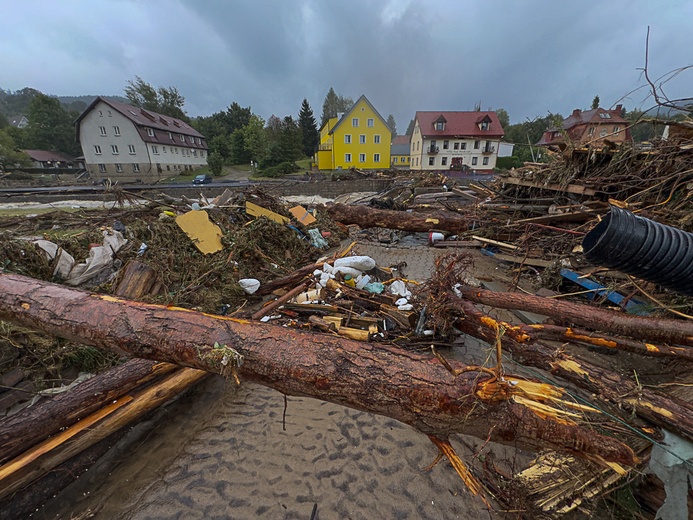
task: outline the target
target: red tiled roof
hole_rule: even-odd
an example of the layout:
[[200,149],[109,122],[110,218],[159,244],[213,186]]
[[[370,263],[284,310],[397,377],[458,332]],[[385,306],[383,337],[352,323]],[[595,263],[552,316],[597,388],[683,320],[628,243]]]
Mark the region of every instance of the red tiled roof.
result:
[[392,138],[392,145],[402,145],[404,144],[409,145],[410,141],[410,136],[408,135],[397,135]]
[[97,98],[109,105],[123,115],[138,125],[196,137],[204,138],[203,135],[183,121],[172,117],[160,114],[137,107],[105,98]]
[[40,162],[72,162],[75,160],[68,156],[58,152],[54,152],[45,150],[23,150],[32,160]]
[[[419,123],[420,131],[424,137],[448,136],[494,137],[499,138],[505,134],[502,127],[495,112],[463,111],[446,112],[436,111],[418,111],[415,116]],[[436,130],[434,124],[441,116],[446,120],[445,129],[440,131]],[[487,116],[489,119],[489,126],[488,130],[481,130],[479,125]]]

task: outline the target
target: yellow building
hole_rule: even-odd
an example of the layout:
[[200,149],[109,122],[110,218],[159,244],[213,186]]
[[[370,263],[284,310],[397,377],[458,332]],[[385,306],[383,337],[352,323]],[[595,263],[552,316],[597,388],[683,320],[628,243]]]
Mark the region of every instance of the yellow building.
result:
[[315,157],[315,162],[320,170],[348,169],[354,167],[360,169],[385,169],[390,167],[390,150],[391,132],[385,121],[363,94],[350,109],[340,117],[331,118],[320,130],[320,141]]

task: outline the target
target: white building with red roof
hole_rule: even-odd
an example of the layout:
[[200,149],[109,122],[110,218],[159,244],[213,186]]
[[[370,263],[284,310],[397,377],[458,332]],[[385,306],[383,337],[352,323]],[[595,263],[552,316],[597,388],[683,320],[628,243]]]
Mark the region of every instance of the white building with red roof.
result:
[[98,96],[76,120],[77,138],[81,145],[85,161],[85,166],[93,179],[107,179],[150,183],[207,165],[208,148],[205,137],[182,120]]
[[415,117],[414,127],[411,139],[410,160],[410,170],[433,170],[468,169],[476,171],[491,171],[495,168],[501,138],[505,135],[502,126],[495,112],[491,111],[417,111]]

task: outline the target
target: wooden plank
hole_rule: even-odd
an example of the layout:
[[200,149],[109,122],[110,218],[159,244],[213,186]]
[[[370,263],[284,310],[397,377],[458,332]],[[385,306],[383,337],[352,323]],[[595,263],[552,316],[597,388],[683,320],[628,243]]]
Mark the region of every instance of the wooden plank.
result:
[[473,239],[487,244],[494,245],[499,247],[513,250],[517,250],[518,246],[513,245],[502,242],[473,235],[472,236]]
[[482,253],[488,256],[491,256],[497,260],[504,261],[516,264],[522,264],[536,267],[540,267],[545,268],[551,265],[554,262],[541,259],[526,257],[497,253],[493,253],[482,249]]
[[545,184],[537,182],[531,180],[519,179],[511,177],[501,178],[501,183],[530,187],[547,190],[572,193],[583,195],[594,195],[598,192],[597,190],[583,185],[571,184],[564,186],[557,183],[553,183]]
[[316,222],[315,218],[304,206],[298,205],[288,210],[301,224],[306,225],[306,226]]
[[250,202],[246,201],[246,213],[249,215],[258,217],[263,216],[280,224],[286,224],[291,220],[288,218],[254,204]]
[[221,241],[222,232],[218,225],[211,222],[206,211],[200,210],[193,210],[184,214],[177,216],[175,220],[177,224],[193,242],[196,247],[204,254],[209,254],[217,252],[223,249]]
[[433,244],[434,247],[441,248],[474,248],[481,247],[484,245],[482,242],[475,240],[445,240],[441,241],[438,241]]

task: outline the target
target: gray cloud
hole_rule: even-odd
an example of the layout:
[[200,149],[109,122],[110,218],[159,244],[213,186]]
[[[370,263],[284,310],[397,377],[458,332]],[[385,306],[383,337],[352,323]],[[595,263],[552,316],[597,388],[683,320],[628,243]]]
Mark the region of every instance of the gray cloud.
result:
[[[327,89],[355,99],[365,93],[384,117],[393,113],[402,132],[416,110],[471,110],[479,101],[483,108],[506,108],[514,123],[552,111],[566,114],[574,108],[588,107],[597,93],[606,107],[645,83],[638,68],[643,66],[647,25],[651,25],[650,58],[653,78],[693,62],[693,2],[683,0],[664,3],[621,0],[581,3],[490,0],[485,2],[400,0],[335,2],[326,0],[272,1],[123,0],[103,2],[76,0],[22,2],[0,0],[0,11],[6,14],[0,24],[0,87],[15,90],[29,86],[53,95],[121,94],[127,82],[138,75],[154,86],[176,86],[185,97],[189,115],[207,115],[226,108],[233,100],[263,116],[296,114],[305,96],[318,118]],[[692,71],[666,84],[666,92],[674,97],[691,96]],[[646,90],[636,91],[623,101],[628,109],[652,106]]]

